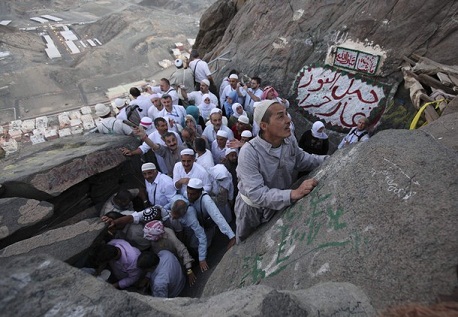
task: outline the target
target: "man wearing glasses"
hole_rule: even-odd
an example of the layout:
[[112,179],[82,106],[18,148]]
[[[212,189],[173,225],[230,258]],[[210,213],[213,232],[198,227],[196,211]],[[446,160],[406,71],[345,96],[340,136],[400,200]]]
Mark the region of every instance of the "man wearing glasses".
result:
[[245,98],[244,109],[251,117],[253,114],[253,106],[254,102],[258,102],[261,101],[261,97],[263,92],[261,88],[260,89],[261,82],[261,78],[257,77],[252,77],[250,82],[246,85],[245,89],[240,89],[242,96]]

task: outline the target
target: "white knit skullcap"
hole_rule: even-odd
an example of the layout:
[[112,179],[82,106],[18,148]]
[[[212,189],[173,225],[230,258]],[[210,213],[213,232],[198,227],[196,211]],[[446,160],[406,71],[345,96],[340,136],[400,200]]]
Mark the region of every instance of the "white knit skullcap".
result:
[[180,153],[180,155],[189,155],[193,156],[195,155],[194,150],[187,148],[185,149],[183,149]]
[[156,167],[154,163],[144,163],[141,168],[142,172],[144,171],[151,170],[156,170]]
[[258,104],[254,110],[254,114],[253,118],[256,123],[260,126],[261,121],[268,108],[273,104],[279,102],[276,100],[263,100]]

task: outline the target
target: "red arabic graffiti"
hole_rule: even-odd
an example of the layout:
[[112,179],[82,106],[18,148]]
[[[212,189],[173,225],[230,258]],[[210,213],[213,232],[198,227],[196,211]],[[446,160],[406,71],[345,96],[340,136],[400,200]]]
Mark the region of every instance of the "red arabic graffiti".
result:
[[303,76],[299,78],[297,93],[298,105],[304,109],[313,116],[323,120],[328,123],[346,128],[356,126],[356,121],[360,114],[369,117],[372,111],[379,106],[379,102],[385,97],[385,93],[382,87],[377,86],[364,82],[360,79],[352,78],[334,70],[319,67],[303,69]]
[[346,68],[373,75],[376,73],[378,64],[380,57],[379,55],[374,55],[367,53],[353,50],[342,47],[337,47],[336,54],[334,60],[334,66]]
[[357,53],[352,51],[347,51],[341,50],[343,51],[338,51],[335,58],[335,64],[339,64],[339,65],[351,68],[354,68],[356,61]]

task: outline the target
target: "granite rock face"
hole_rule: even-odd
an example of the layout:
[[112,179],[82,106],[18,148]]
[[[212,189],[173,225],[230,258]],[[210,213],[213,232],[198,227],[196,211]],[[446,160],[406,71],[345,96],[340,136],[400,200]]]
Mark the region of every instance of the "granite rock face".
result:
[[315,286],[309,289],[290,292],[277,291],[267,286],[260,285],[223,293],[213,297],[200,299],[180,298],[166,300],[124,291],[117,291],[109,284],[97,279],[92,276],[67,265],[49,256],[39,255],[35,256],[20,256],[3,259],[0,264],[3,273],[0,279],[0,309],[10,316],[125,316],[319,316],[330,316],[350,312],[358,316],[374,316],[375,312],[364,292],[349,283],[327,283]]
[[[286,290],[305,289],[320,282],[349,282],[363,289],[368,295],[376,309],[407,301],[433,302],[439,293],[450,293],[457,284],[456,269],[458,262],[458,203],[454,197],[458,197],[458,152],[444,145],[448,138],[445,134],[423,131],[387,130],[378,133],[370,141],[339,150],[311,175],[319,179],[319,185],[308,195],[264,225],[243,243],[231,249],[224,257],[210,278],[204,291],[205,296],[217,294],[224,290],[260,284]],[[448,124],[449,129],[457,128],[453,121]],[[456,145],[456,129],[453,137]]]
[[5,198],[0,200],[0,240],[10,235],[21,228],[26,228],[40,221],[48,218],[53,215],[53,205],[47,202],[39,201],[33,199],[17,198]]
[[[258,75],[268,84],[274,85],[281,95],[288,96],[296,75],[302,67],[316,63],[322,63],[330,46],[342,40],[350,39],[380,46],[388,52],[382,71],[382,77],[391,76],[402,78],[398,68],[404,55],[408,56],[413,53],[433,57],[438,62],[453,65],[456,61],[450,51],[458,50],[458,42],[450,39],[457,37],[457,30],[451,22],[458,11],[458,3],[451,1],[424,1],[414,4],[407,0],[396,1],[392,0],[378,3],[367,0],[357,2],[345,1],[318,2],[301,0],[292,2],[264,1],[247,1],[238,5],[236,15],[232,8],[225,19],[217,18],[227,11],[228,1],[220,0],[209,8],[201,20],[201,26],[195,45],[208,61],[227,51],[231,60],[224,65],[223,71],[214,75],[218,83],[233,68],[241,70],[250,76]],[[210,24],[219,34],[212,39],[208,35],[213,34],[208,28]],[[219,35],[225,27],[224,37]]]
[[48,254],[62,261],[74,262],[91,247],[96,239],[104,233],[105,225],[99,218],[91,218],[74,224],[51,230],[45,232],[28,239],[17,242],[8,246],[0,251],[0,257],[3,258],[18,255],[27,255]]
[[81,136],[74,136],[63,139],[57,139],[53,142],[44,143],[22,148],[19,152],[0,163],[0,183],[6,184],[13,181],[28,184],[31,188],[50,195],[56,196],[73,186],[92,176],[109,170],[123,163],[126,159],[119,150],[120,147],[138,144],[138,141],[134,138],[120,135],[115,137],[107,135],[93,133]]
[[[134,149],[140,144],[136,138],[124,136],[105,135],[94,133],[85,135],[69,137],[39,144],[21,147],[21,149],[0,162],[0,226],[1,230],[0,241],[0,249],[37,235],[45,235],[48,230],[85,220],[80,215],[85,214],[88,218],[98,215],[97,211],[109,196],[121,188],[133,188],[141,185],[140,168],[140,157],[125,158],[118,149],[125,146]],[[81,246],[90,247],[90,241],[94,236],[87,234],[87,240]],[[52,250],[51,242],[45,242],[50,249],[48,254],[55,254]],[[57,239],[62,249],[66,250],[62,240]],[[59,259],[64,259],[67,255],[64,251]],[[74,219],[73,223],[68,223],[68,219]],[[69,243],[70,253],[73,245]]]

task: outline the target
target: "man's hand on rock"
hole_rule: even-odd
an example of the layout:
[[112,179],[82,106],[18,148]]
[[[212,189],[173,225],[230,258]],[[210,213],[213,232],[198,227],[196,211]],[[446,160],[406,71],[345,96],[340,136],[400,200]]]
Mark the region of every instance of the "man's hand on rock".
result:
[[313,178],[311,179],[304,180],[298,188],[291,191],[290,199],[294,202],[300,199],[310,193],[313,189],[313,188],[317,186],[318,182],[316,179]]
[[120,149],[120,151],[121,151],[123,155],[127,156],[131,156],[132,155],[131,150],[128,149],[123,147],[123,148]]
[[236,242],[236,238],[234,237],[230,239],[227,246],[227,251],[232,248],[235,244]]
[[108,224],[108,228],[112,228],[115,227],[115,223],[113,219],[109,217],[105,216],[102,216],[101,219],[101,221],[107,224]]

